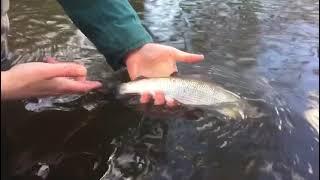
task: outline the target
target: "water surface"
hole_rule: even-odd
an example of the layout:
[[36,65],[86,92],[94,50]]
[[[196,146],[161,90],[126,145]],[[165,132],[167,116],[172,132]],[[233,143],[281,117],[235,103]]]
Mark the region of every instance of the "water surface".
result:
[[[112,96],[94,92],[84,96],[67,96],[11,103],[7,103],[1,108],[2,123],[6,129],[8,153],[8,168],[11,177],[26,179],[41,176],[47,179],[170,179],[208,180],[216,179],[231,180],[237,179],[254,180],[319,179],[319,151],[318,116],[313,110],[310,116],[304,116],[311,110],[318,109],[319,94],[319,2],[315,0],[270,0],[230,0],[226,1],[198,0],[194,1],[180,0],[134,0],[132,2],[143,22],[153,34],[155,41],[188,51],[205,54],[205,62],[191,65],[179,64],[179,73],[196,75],[218,83],[227,89],[248,98],[264,100],[253,102],[270,116],[242,121],[228,121],[205,110],[199,112],[182,109],[170,110],[163,108],[143,107],[116,99]],[[75,28],[56,1],[25,0],[21,1],[12,0],[9,15],[11,26],[9,42],[14,64],[33,61],[40,61],[46,56],[53,56],[65,61],[73,60],[84,64],[88,67],[90,79],[109,81],[111,73],[102,56],[79,30]]]

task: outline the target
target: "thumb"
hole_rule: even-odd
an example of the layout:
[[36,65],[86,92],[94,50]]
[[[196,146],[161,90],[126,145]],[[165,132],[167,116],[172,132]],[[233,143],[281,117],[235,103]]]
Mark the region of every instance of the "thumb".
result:
[[181,62],[191,63],[195,63],[203,60],[204,58],[204,56],[199,54],[193,54],[189,53],[176,49],[175,50],[175,60]]

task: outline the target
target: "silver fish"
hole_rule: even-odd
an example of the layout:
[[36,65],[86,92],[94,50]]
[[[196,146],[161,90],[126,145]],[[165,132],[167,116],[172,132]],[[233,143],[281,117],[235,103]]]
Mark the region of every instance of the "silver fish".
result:
[[[214,83],[206,82],[199,80],[187,78],[169,77],[162,78],[151,78],[134,81],[123,83],[118,87],[118,92],[120,95],[129,94],[141,94],[144,92],[148,92],[152,94],[158,91],[165,93],[165,99],[174,99],[182,104],[196,106],[214,106],[216,111],[224,115],[235,119],[240,117],[243,119],[247,116],[255,116],[255,108],[249,107],[247,103],[236,94],[232,92],[227,90],[220,86]],[[247,111],[246,108],[251,108]]]

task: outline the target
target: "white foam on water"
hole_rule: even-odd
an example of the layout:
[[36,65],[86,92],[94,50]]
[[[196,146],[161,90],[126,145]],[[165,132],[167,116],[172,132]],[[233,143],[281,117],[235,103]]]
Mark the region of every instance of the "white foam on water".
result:
[[226,141],[224,141],[222,145],[218,146],[221,148],[227,147],[225,146],[229,143]]
[[308,165],[308,172],[311,174],[313,174],[313,169],[311,164],[309,162]]
[[205,124],[200,127],[196,127],[196,128],[198,131],[202,131],[212,127],[213,126],[212,122],[208,122],[210,123]]
[[308,98],[309,96],[308,102],[308,106],[304,113],[304,115],[306,119],[316,132],[319,136],[319,97],[318,93],[311,91],[313,92],[309,92]]

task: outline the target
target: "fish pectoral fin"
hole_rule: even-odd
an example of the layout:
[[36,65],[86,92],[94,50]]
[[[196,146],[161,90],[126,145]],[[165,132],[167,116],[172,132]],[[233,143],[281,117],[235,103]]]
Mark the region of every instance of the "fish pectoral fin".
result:
[[220,114],[230,119],[244,120],[246,117],[246,116],[242,108],[241,104],[240,104],[236,102],[227,102],[225,103],[221,103],[217,105],[215,105],[214,110],[216,111]]
[[262,99],[255,98],[257,99],[245,97],[242,97],[243,99],[249,101],[253,102],[257,102],[266,103],[266,100],[261,98]]
[[228,107],[231,108],[235,108],[235,107],[239,108],[240,106],[239,102],[222,102],[224,103],[220,103],[213,106],[213,107],[218,108],[224,108]]
[[217,112],[221,113],[223,115],[232,119],[243,120],[245,119],[245,115],[241,109],[227,108],[219,108],[221,109],[217,109]]
[[216,116],[221,116],[221,118],[224,118],[236,120],[242,120],[246,118],[246,116],[239,104],[235,103],[220,103],[219,105],[209,106],[200,106],[202,105],[192,106],[195,108],[203,109],[214,114],[210,114]]

